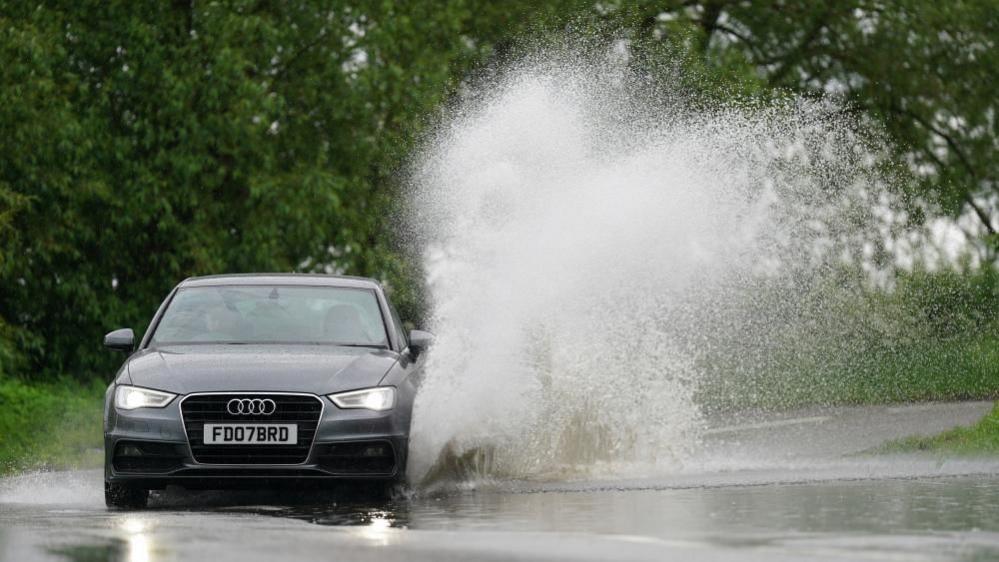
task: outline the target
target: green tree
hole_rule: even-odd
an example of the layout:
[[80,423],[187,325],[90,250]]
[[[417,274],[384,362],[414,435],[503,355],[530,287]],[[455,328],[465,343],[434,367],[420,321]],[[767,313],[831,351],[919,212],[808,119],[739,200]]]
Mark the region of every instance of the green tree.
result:
[[[906,193],[951,217],[968,211],[977,219],[978,228],[968,234],[980,243],[985,260],[995,262],[999,248],[999,160],[995,156],[999,141],[994,75],[999,65],[999,14],[995,0],[964,0],[946,3],[926,0],[775,0],[759,2],[738,2],[729,0],[602,2],[593,17],[625,32],[642,48],[666,43],[688,58],[688,66],[709,70],[701,75],[743,84],[743,91],[789,91],[813,95],[834,95],[846,99],[845,107],[858,112],[888,133],[900,162],[907,162],[912,175]],[[920,208],[915,208],[914,220],[922,218]],[[743,69],[750,68],[754,76],[748,79]]]
[[409,317],[416,312],[419,290],[411,261],[391,234],[402,199],[400,181],[413,147],[439,110],[478,70],[527,50],[540,39],[583,36],[629,43],[634,63],[651,70],[680,67],[687,86],[721,98],[737,94],[765,97],[776,91],[835,92],[892,135],[901,157],[916,170],[910,192],[952,215],[971,208],[985,233],[996,230],[996,124],[991,79],[997,64],[995,3],[985,0],[937,3],[926,0],[778,0],[748,3],[722,0],[490,2],[472,0],[272,3],[244,0],[217,2],[0,2],[0,370],[43,376],[65,373],[83,377],[112,370],[115,359],[97,347],[102,332],[124,325],[141,329],[166,291],[181,278],[196,274],[261,270],[341,272],[374,276],[389,282]]
[[11,319],[25,331],[21,346],[31,360],[31,373],[88,374],[111,369],[113,359],[97,347],[102,332],[123,324],[140,328],[167,290],[180,279],[195,274],[254,270],[351,272],[385,278],[405,294],[410,281],[389,237],[395,178],[415,129],[445,94],[454,66],[466,60],[471,48],[458,40],[466,12],[460,3],[437,6],[388,2],[322,7],[312,3],[57,3],[37,5],[3,2],[3,67],[0,71],[0,159],[0,189],[6,201],[25,202],[5,231],[17,233],[0,276],[0,317]]

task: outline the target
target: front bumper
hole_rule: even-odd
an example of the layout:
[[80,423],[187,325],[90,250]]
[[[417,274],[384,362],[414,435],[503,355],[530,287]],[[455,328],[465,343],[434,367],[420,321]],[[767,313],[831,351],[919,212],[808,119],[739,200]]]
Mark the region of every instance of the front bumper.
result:
[[173,485],[201,489],[215,489],[285,485],[312,485],[343,480],[403,480],[405,471],[409,422],[408,411],[398,408],[385,412],[339,408],[320,396],[325,403],[308,457],[301,464],[209,464],[198,462],[192,453],[181,414],[179,397],[163,409],[149,408],[127,411],[109,407],[105,427],[105,479],[110,482],[149,489],[159,489]]

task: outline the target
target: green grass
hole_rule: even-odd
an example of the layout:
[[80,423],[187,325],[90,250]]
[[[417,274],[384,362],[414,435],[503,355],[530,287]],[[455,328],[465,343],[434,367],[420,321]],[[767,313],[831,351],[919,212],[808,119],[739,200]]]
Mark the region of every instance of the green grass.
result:
[[68,468],[99,467],[102,461],[102,416],[104,384],[96,381],[90,384],[67,381],[48,383],[30,383],[10,378],[0,378],[0,474],[40,468]]
[[[749,300],[736,294],[733,301],[720,304],[734,310],[744,320],[734,332],[722,323],[717,324],[718,340],[723,343],[705,351],[700,361],[707,375],[698,390],[701,402],[711,409],[789,409],[812,405],[872,404],[980,399],[999,399],[999,321],[994,312],[999,309],[999,270],[989,269],[966,273],[917,271],[899,274],[893,291],[869,287],[847,274],[799,291],[794,287],[761,285]],[[773,316],[773,309],[787,313]]]
[[852,352],[845,350],[822,350],[817,344],[786,360],[774,360],[774,367],[727,378],[724,374],[707,381],[700,390],[700,400],[710,408],[721,410],[757,409],[784,410],[815,405],[845,405],[999,399],[999,334],[999,324],[994,334],[987,331],[936,340],[926,339],[888,349],[874,345]]
[[975,425],[970,427],[959,427],[935,436],[925,437],[921,435],[890,442],[877,450],[879,452],[893,453],[906,452],[927,451],[960,455],[992,455],[999,454],[999,403],[992,411]]

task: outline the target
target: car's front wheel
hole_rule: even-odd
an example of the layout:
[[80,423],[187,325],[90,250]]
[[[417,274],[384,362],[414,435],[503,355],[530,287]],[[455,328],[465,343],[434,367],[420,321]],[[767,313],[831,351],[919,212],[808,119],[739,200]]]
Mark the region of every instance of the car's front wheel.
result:
[[105,500],[106,506],[110,508],[131,509],[140,509],[146,507],[148,502],[149,490],[127,487],[120,484],[105,482]]

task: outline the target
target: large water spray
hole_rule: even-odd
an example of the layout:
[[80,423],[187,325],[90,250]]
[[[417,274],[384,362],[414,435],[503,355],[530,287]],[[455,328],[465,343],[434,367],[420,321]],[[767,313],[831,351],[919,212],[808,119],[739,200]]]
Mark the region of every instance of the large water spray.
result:
[[[872,152],[832,104],[789,99],[767,104],[720,106],[650,88],[618,58],[570,62],[563,55],[558,62],[527,60],[482,86],[487,92],[455,108],[423,153],[413,180],[413,219],[424,248],[437,338],[415,408],[409,472],[417,481],[459,469],[478,477],[543,479],[670,470],[682,466],[696,449],[703,422],[696,392],[704,377],[703,357],[719,354],[769,313],[778,318],[795,296],[789,293],[746,312],[756,286],[801,286],[800,280],[849,252],[852,230],[837,228],[870,197]],[[752,369],[752,352],[732,369]]]

